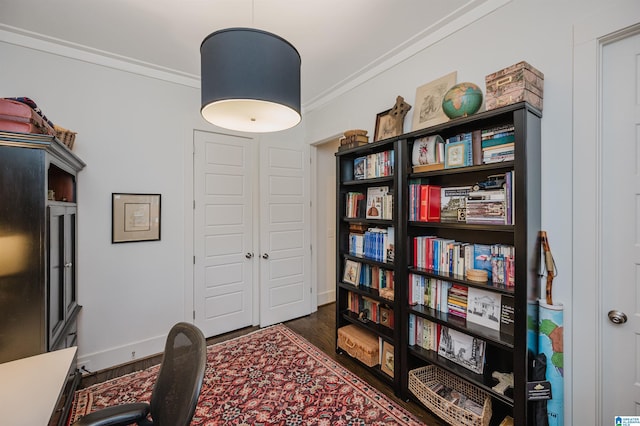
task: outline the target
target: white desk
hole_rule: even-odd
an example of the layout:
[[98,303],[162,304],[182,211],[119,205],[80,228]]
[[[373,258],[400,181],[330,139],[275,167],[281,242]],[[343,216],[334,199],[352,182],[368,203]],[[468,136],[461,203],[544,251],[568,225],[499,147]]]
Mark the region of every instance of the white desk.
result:
[[71,367],[75,362],[77,347],[68,348],[0,364],[0,422],[5,425],[20,426],[44,426],[48,425],[67,381]]

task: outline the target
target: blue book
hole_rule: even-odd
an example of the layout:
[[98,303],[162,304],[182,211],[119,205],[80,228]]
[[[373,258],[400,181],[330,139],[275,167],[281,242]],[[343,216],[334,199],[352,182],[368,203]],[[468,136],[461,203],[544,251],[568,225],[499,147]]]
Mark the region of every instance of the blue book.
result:
[[488,277],[488,281],[491,282],[492,280],[492,265],[491,261],[492,257],[492,253],[491,246],[486,244],[474,244],[474,264],[473,268],[475,269],[487,271]]

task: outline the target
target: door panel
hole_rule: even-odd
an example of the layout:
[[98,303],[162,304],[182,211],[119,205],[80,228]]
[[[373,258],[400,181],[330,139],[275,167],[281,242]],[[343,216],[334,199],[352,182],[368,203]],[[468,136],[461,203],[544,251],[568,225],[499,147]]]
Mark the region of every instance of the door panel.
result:
[[49,292],[48,303],[48,340],[47,345],[49,350],[61,331],[64,324],[65,304],[64,297],[65,249],[64,245],[65,235],[65,211],[64,207],[59,206],[49,207],[49,266],[49,279],[47,291]]
[[[613,424],[614,416],[640,416],[640,195],[640,33],[603,46],[602,125],[603,147],[602,151],[603,165],[603,273],[605,287],[602,293],[602,310],[599,314],[603,335],[603,410],[601,424]],[[627,321],[618,325],[608,318],[609,311],[618,311],[626,315]]]
[[194,161],[194,251],[195,255],[194,278],[194,298],[195,322],[208,337],[245,327],[253,324],[253,259],[246,256],[253,250],[252,159],[252,148],[250,139],[204,132],[195,132],[194,145],[195,150]]
[[310,262],[310,227],[309,186],[306,179],[308,162],[308,154],[305,147],[291,146],[281,146],[261,140],[261,187],[260,191],[261,207],[261,263],[261,285],[260,325],[265,326],[309,314],[311,309]]

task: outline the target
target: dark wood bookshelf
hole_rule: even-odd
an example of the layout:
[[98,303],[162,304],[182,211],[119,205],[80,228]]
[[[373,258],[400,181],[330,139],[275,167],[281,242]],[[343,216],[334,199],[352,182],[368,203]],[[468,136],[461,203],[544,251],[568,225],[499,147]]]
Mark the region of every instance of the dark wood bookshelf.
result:
[[[536,322],[528,317],[528,307],[539,294],[538,281],[541,186],[540,166],[541,158],[541,111],[523,102],[461,118],[373,143],[341,151],[336,154],[337,175],[336,256],[336,329],[347,324],[356,324],[393,344],[395,353],[394,378],[388,382],[395,393],[408,400],[418,400],[409,390],[408,371],[427,365],[434,365],[459,378],[475,385],[491,397],[494,412],[490,425],[498,425],[506,415],[512,416],[516,424],[531,424],[533,406],[527,399],[527,385],[532,367],[531,340],[538,333],[528,327]],[[409,185],[418,179],[422,182],[443,187],[469,186],[492,175],[512,171],[514,178],[512,183],[515,195],[513,200],[514,220],[512,225],[490,225],[447,222],[427,222],[409,221]],[[413,238],[426,235],[472,244],[500,244],[513,246],[515,251],[515,285],[511,287],[471,281],[460,275],[438,272],[413,265]],[[416,139],[436,134],[445,139],[459,134],[502,126],[513,125],[515,153],[512,161],[414,173],[411,159],[413,144]],[[513,335],[468,321],[464,318],[419,305],[409,305],[409,274],[418,275],[513,297],[514,319]],[[483,373],[477,374],[429,350],[409,344],[409,320],[410,314],[485,341],[485,363]],[[372,227],[394,227],[394,263],[379,262],[349,254],[349,226],[352,222]],[[345,195],[356,190],[366,194],[367,187],[387,185],[393,194],[393,220],[377,220],[345,217]],[[354,260],[394,271],[395,301],[381,299],[374,289],[352,286],[341,281],[345,260]],[[371,298],[394,309],[394,330],[361,321],[356,313],[348,312],[347,301],[349,291]],[[364,155],[394,150],[394,175],[380,178],[354,180],[353,175],[353,160]],[[497,382],[491,375],[493,371],[514,372],[514,386],[502,394],[492,389]]]

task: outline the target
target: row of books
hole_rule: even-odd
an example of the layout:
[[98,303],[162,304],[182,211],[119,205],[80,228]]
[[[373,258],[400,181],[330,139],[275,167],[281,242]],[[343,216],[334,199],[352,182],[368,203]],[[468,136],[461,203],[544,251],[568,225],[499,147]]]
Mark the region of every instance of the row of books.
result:
[[474,323],[505,334],[513,335],[514,310],[513,305],[513,296],[494,292],[480,288],[462,285],[415,274],[409,274],[409,304],[414,305],[421,305],[434,310],[464,318],[469,323]]
[[394,171],[394,157],[395,155],[393,150],[361,156],[354,159],[354,179],[358,180],[375,178],[388,176],[392,176]]
[[356,218],[364,216],[365,198],[364,194],[360,192],[346,192],[346,197],[345,216],[348,218]]
[[424,349],[434,351],[439,355],[476,373],[482,374],[484,369],[486,341],[466,334],[442,325],[434,323],[424,318],[411,314],[409,317],[409,346],[418,346]]
[[438,340],[439,340],[437,324],[422,317],[410,314],[409,319],[409,346],[418,346],[426,350],[437,351],[438,347]]
[[417,153],[424,151],[428,157],[423,162],[413,158],[414,172],[419,172],[444,168],[453,168],[492,163],[503,161],[510,161],[514,159],[514,147],[515,141],[514,126],[511,124],[495,126],[490,128],[457,134],[444,139],[437,137],[425,137],[414,140],[414,146],[420,147],[412,156],[417,157]]
[[393,227],[384,228],[376,227],[372,227],[363,233],[350,232],[349,237],[349,254],[355,256],[360,256],[382,262],[393,262],[394,259],[395,247],[394,241],[395,235]]
[[418,180],[411,181],[409,185],[409,220],[425,222],[451,222],[481,224],[510,225],[515,224],[515,211],[513,207],[514,193],[514,171],[509,171],[503,174],[489,176],[486,181],[480,182],[474,185],[447,187],[423,183]]
[[394,317],[393,310],[387,306],[373,299],[349,291],[347,298],[347,309],[352,312],[358,315],[359,319],[366,321],[370,321],[392,329],[394,328]]
[[366,201],[365,196],[362,192],[350,192],[346,193],[346,203],[345,210],[347,218],[387,219],[390,220],[393,218],[393,195],[388,186],[382,186],[367,188]]
[[409,221],[435,222],[440,221],[440,208],[441,190],[440,186],[417,183],[409,183]]
[[426,269],[443,274],[452,274],[464,277],[469,269],[486,270],[489,282],[497,285],[515,286],[515,250],[513,246],[502,244],[486,244],[459,242],[452,239],[441,238],[433,236],[419,236],[413,238],[413,264],[418,268]]
[[343,277],[343,282],[352,284],[358,287],[376,289],[394,289],[394,271],[389,269],[382,268],[375,265],[364,264],[351,260],[347,260],[345,263],[345,269]]

